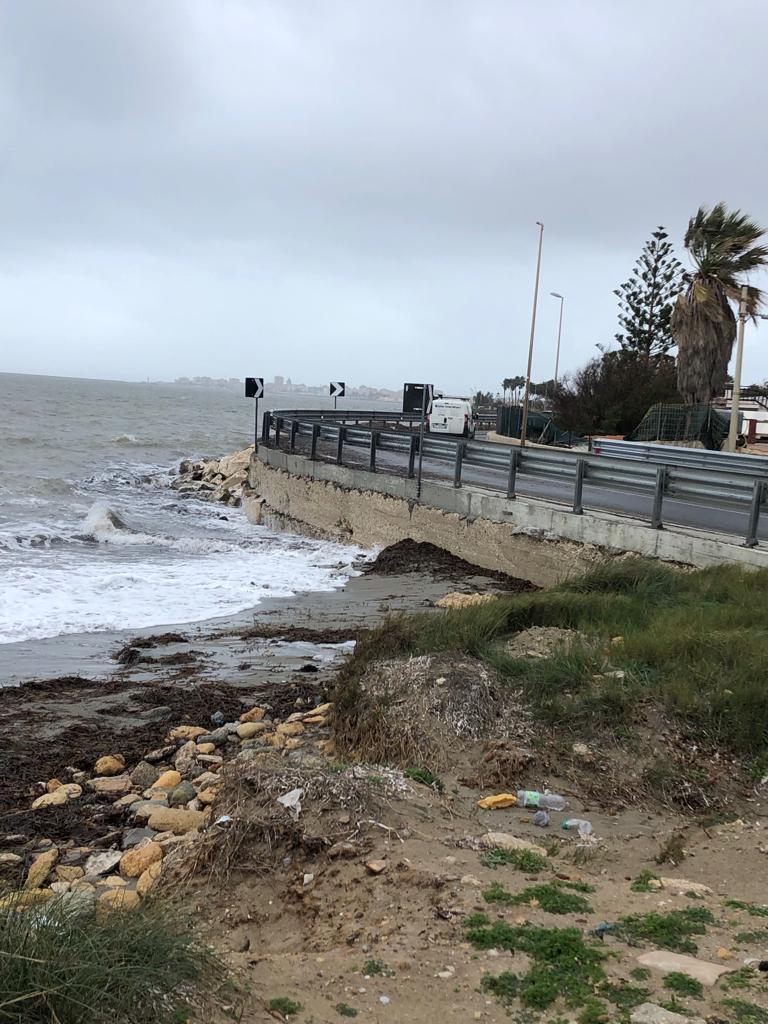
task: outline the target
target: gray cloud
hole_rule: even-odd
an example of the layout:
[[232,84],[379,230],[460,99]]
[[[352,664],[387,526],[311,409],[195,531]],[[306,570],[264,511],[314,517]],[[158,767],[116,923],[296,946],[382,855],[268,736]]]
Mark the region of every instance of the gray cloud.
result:
[[[627,276],[645,238],[661,222],[677,241],[697,204],[722,199],[768,221],[762,183],[766,146],[758,130],[768,91],[762,72],[768,10],[759,0],[737,0],[725,9],[713,0],[650,1],[637,10],[608,0],[552,1],[534,5],[508,0],[422,0],[416,3],[333,0],[23,0],[0,11],[0,137],[4,141],[0,300],[2,369],[127,377],[280,373],[319,382],[332,376],[396,385],[406,378],[429,377],[451,388],[490,387],[525,364],[538,218],[547,223],[535,377],[552,374],[556,311],[550,289],[566,294],[564,363],[572,369],[615,333],[614,287]],[[747,343],[747,375],[765,375],[755,332]]]

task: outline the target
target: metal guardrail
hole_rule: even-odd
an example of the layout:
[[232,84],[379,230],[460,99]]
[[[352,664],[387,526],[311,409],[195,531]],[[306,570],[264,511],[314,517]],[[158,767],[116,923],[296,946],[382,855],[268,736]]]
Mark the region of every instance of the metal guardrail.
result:
[[[663,527],[662,513],[665,496],[703,506],[732,508],[748,515],[745,546],[756,547],[760,515],[768,493],[768,477],[761,472],[750,474],[730,463],[727,468],[689,466],[602,454],[574,453],[537,447],[509,447],[482,441],[438,438],[426,434],[423,443],[423,457],[447,463],[453,467],[453,486],[461,487],[464,466],[496,471],[503,475],[504,485],[498,488],[511,500],[515,498],[517,477],[522,475],[570,482],[573,487],[572,511],[582,515],[584,484],[647,496],[651,501],[650,525],[657,530]],[[261,444],[278,448],[283,437],[288,439],[288,451],[295,452],[297,438],[308,438],[310,459],[317,458],[317,444],[322,440],[335,445],[335,463],[342,465],[345,447],[367,450],[369,471],[376,472],[378,451],[399,453],[408,456],[408,477],[413,478],[419,449],[419,434],[412,431],[384,429],[390,421],[402,426],[414,418],[404,414],[283,410],[263,413]]]
[[702,470],[709,469],[720,470],[768,480],[768,458],[764,456],[715,451],[698,448],[687,448],[679,446],[608,439],[593,439],[591,451],[596,455],[603,455],[667,465],[672,465]]

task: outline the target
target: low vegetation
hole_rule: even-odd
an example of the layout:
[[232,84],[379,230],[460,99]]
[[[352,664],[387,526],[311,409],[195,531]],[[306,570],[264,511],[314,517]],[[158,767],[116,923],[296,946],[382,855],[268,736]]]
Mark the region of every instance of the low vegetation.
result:
[[501,884],[496,883],[483,892],[483,897],[487,903],[501,903],[507,905],[534,904],[546,912],[555,914],[582,913],[591,912],[591,907],[587,900],[576,892],[570,891],[575,889],[579,892],[594,891],[592,887],[582,883],[559,881],[531,886],[516,894],[508,893]]
[[492,868],[504,866],[510,866],[519,871],[529,874],[535,874],[544,870],[548,867],[548,862],[546,857],[532,850],[492,848],[484,852],[481,856],[482,865]]
[[277,1013],[281,1015],[285,1018],[298,1014],[303,1008],[301,1004],[287,997],[281,996],[270,999],[267,1005],[269,1010]]
[[691,936],[706,934],[706,925],[714,923],[714,915],[706,907],[691,907],[679,910],[622,916],[613,930],[613,934],[632,945],[639,945],[646,942],[671,951],[695,954],[698,948]]
[[670,972],[664,976],[663,983],[664,987],[672,991],[677,995],[701,999],[705,996],[702,983],[696,979],[686,974],[679,972]]
[[[440,652],[459,653],[479,658],[522,693],[539,722],[575,734],[601,731],[627,736],[641,714],[654,706],[699,744],[718,746],[758,764],[765,755],[768,730],[768,692],[761,681],[768,652],[768,637],[753,613],[768,598],[768,571],[749,572],[733,565],[683,572],[655,561],[629,558],[604,563],[589,573],[557,587],[446,612],[392,617],[359,641],[354,655],[342,670],[336,694],[336,737],[341,749],[365,749],[377,732],[376,714],[360,688],[360,678],[373,660]],[[586,639],[540,659],[514,658],[506,652],[504,642],[511,634],[533,626],[555,626],[579,631]],[[664,788],[664,767],[661,763],[653,783]]]
[[16,901],[0,909],[0,1020],[7,1024],[127,1024],[141,1019],[156,1024],[176,1024],[187,1019],[187,1008],[191,997],[220,985],[225,974],[211,950],[206,947],[182,913],[156,902],[145,902],[129,912],[118,910],[94,915],[56,898],[23,910]]

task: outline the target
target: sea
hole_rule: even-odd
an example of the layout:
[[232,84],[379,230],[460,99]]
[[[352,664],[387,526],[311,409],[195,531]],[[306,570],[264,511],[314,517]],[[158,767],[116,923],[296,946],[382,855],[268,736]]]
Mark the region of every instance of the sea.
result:
[[[263,599],[342,587],[363,552],[355,547],[279,532],[249,523],[241,510],[179,496],[169,487],[181,459],[220,456],[244,449],[253,439],[253,401],[234,388],[0,374],[0,645],[83,632],[110,631],[195,622],[241,612],[258,605]],[[315,396],[267,394],[263,407],[314,408],[331,402]]]

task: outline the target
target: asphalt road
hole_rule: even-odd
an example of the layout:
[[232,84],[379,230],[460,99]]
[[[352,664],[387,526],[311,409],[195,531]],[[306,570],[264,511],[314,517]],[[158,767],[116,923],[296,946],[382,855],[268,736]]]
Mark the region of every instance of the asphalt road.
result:
[[[716,505],[701,505],[665,496],[661,515],[665,523],[695,528],[714,533],[732,534],[744,539],[747,531],[748,513]],[[650,524],[652,497],[626,491],[590,485],[587,479],[584,484],[582,503],[585,510],[590,509],[618,513]],[[515,489],[518,495],[539,498],[571,508],[573,503],[573,483],[519,473]],[[506,492],[506,472],[472,466],[465,464],[462,469],[462,482]],[[407,455],[379,450],[377,454],[377,469],[403,476],[407,471]],[[425,458],[423,462],[423,475],[425,479],[453,480],[453,466],[450,462]],[[367,469],[367,449],[347,445],[344,449],[344,463]],[[319,442],[317,454],[321,461],[334,461],[335,451],[330,444]],[[768,514],[765,514],[758,530],[758,537],[768,540]],[[305,453],[305,438],[297,438],[297,452]]]

